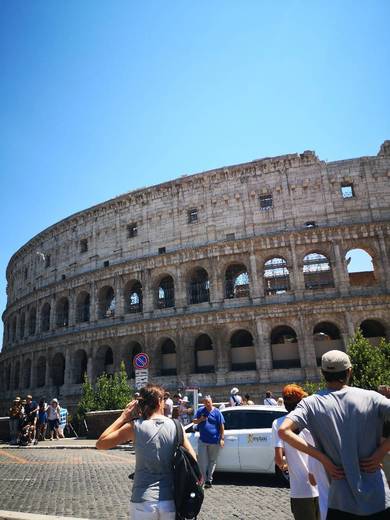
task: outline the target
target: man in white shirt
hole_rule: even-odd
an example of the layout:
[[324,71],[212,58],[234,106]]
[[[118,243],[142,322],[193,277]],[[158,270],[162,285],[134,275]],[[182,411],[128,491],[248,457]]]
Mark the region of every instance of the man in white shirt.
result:
[[169,392],[165,392],[164,397],[164,415],[167,417],[172,418],[173,408],[173,402],[171,398],[170,399],[170,394]]
[[[275,462],[281,470],[285,470],[285,464],[283,460],[283,449],[286,456],[290,479],[290,492],[291,510],[294,516],[295,520],[320,520],[319,497],[318,489],[313,475],[309,475],[309,457],[296,449],[285,443],[279,438],[278,429],[286,417],[280,417],[273,422],[272,429],[273,444],[275,449]],[[292,411],[303,397],[307,396],[303,389],[297,385],[286,385],[283,390],[283,395],[285,406],[288,411]],[[298,434],[308,442],[313,442],[309,431],[305,429]]]

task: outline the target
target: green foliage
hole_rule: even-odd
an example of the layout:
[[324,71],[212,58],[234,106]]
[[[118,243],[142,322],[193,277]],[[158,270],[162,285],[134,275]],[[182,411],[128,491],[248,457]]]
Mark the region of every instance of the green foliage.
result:
[[307,381],[301,385],[304,390],[310,395],[314,394],[320,390],[324,389],[326,386],[325,380],[321,376],[321,380],[316,382],[311,381]]
[[78,405],[77,414],[82,419],[88,411],[103,410],[110,410],[123,409],[133,397],[133,392],[127,382],[127,375],[123,361],[120,366],[120,371],[111,377],[104,373],[98,377],[94,388],[86,375],[84,381],[82,389],[82,395]]
[[377,390],[379,385],[390,384],[390,343],[382,339],[378,346],[373,346],[363,335],[359,328],[355,335],[350,341],[348,347],[348,355],[350,356],[353,369],[351,384],[357,387],[373,390]]

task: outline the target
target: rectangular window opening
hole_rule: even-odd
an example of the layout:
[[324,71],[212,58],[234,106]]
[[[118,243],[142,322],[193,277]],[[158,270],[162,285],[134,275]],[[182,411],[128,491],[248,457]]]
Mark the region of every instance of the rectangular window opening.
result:
[[88,251],[88,240],[86,239],[81,239],[80,242],[80,253],[84,253]]
[[190,224],[198,222],[198,212],[197,208],[194,208],[188,211],[188,223],[190,223]]
[[259,196],[260,208],[262,210],[268,210],[272,208],[273,206],[273,201],[272,194],[266,194],[268,195],[263,195]]
[[351,183],[345,183],[341,185],[341,192],[343,199],[352,198],[356,195],[354,193],[353,184]]
[[45,268],[49,268],[51,265],[51,256],[50,254],[46,254],[45,257]]
[[226,239],[229,240],[234,240],[235,238],[235,233],[227,233],[226,235]]
[[104,267],[109,267],[109,261],[107,260],[103,262],[105,263],[104,264],[103,263]]
[[130,224],[127,227],[127,237],[129,238],[133,238],[137,236],[138,234],[138,230],[137,223],[135,222]]
[[165,254],[166,252],[166,247],[162,247],[158,248],[158,252],[159,256],[161,254]]

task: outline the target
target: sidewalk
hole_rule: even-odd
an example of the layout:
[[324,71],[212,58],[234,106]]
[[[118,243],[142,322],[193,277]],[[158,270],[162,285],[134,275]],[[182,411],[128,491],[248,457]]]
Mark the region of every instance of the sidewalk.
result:
[[87,520],[89,519],[72,517],[57,516],[37,514],[26,513],[11,511],[4,511],[0,510],[0,520]]
[[[65,439],[52,440],[54,441],[47,440],[39,442],[37,445],[19,446],[11,445],[8,443],[0,440],[0,449],[35,449],[33,450],[42,449],[95,449],[96,440],[92,439],[78,438],[63,438]],[[112,448],[115,449],[130,451],[134,451],[132,444],[126,444]]]

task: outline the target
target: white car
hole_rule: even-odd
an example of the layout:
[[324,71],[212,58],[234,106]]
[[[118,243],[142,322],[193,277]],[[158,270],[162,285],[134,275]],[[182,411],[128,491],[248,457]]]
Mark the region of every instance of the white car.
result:
[[[274,450],[272,439],[272,421],[288,413],[284,408],[276,406],[252,405],[231,407],[221,410],[225,420],[225,447],[219,451],[217,462],[216,471],[224,472],[275,473]],[[192,423],[184,428],[192,446],[197,452],[199,433],[196,426]]]

